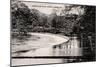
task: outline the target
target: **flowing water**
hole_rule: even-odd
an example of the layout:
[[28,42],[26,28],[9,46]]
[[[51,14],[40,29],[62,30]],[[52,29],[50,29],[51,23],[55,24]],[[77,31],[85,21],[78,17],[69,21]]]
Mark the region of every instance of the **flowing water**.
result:
[[[80,42],[77,38],[76,36],[70,37],[56,35],[50,34],[45,34],[41,33],[43,34],[38,33],[40,34],[36,33],[35,34],[33,33],[31,34],[32,36],[28,38],[27,37],[24,41],[23,39],[21,40],[14,38],[12,41],[13,45],[12,46],[12,66],[19,65],[26,65],[41,64],[57,63],[73,62],[78,59],[73,58],[71,59],[67,59],[66,57],[70,57],[71,55],[71,57],[76,56],[82,56],[82,48],[80,48]],[[39,57],[43,57],[41,58],[39,58]],[[36,57],[37,57],[38,57],[37,59]]]

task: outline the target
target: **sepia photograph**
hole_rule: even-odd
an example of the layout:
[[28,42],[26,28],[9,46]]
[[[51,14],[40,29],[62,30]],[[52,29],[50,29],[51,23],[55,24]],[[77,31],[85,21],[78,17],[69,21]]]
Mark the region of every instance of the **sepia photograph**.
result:
[[34,65],[51,64],[70,63],[88,62],[92,62],[96,61],[96,6],[94,5],[88,5],[74,4],[60,3],[42,2],[31,1],[19,0],[10,0],[10,14],[11,18],[10,27],[10,37],[11,55],[11,66],[27,66]]

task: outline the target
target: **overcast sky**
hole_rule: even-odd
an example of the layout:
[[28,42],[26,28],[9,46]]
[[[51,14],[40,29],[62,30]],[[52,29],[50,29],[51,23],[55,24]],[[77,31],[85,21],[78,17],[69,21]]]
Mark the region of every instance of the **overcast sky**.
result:
[[[34,2],[35,1],[31,2],[27,1],[26,3],[26,0],[20,0],[24,2],[22,3],[24,3],[31,9],[36,9],[43,13],[48,14],[52,14],[50,13],[56,12],[57,15],[60,15],[61,11],[65,9],[64,5],[65,6],[64,4],[59,4],[51,3],[53,4],[49,3],[46,3]],[[84,13],[84,9],[80,9],[80,7],[76,7],[78,8],[73,8],[69,13],[75,14],[79,14],[78,10],[79,11],[80,11],[82,15]],[[68,4],[65,5],[67,6],[71,6]]]

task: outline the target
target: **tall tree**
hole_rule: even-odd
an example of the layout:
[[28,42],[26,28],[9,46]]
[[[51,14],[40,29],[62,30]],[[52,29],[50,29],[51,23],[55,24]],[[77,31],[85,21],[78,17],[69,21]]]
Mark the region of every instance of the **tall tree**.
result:
[[[27,28],[28,18],[30,14],[30,11],[29,9],[28,6],[26,6],[25,4],[18,1],[13,1],[11,2],[11,15],[12,15],[12,19],[11,20],[12,20],[12,27],[13,27],[12,29],[14,28],[18,30],[19,33],[19,35],[27,35],[27,29],[28,27]],[[14,26],[14,27],[13,26]]]

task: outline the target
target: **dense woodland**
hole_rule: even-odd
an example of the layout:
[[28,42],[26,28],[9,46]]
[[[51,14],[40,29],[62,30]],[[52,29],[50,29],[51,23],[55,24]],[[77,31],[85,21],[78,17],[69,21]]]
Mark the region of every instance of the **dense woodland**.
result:
[[[16,36],[20,35],[18,36],[27,35],[29,31],[30,32],[45,32],[59,34],[67,35],[74,34],[78,34],[78,35],[82,33],[84,33],[88,35],[93,35],[94,37],[95,33],[95,12],[96,10],[94,6],[79,5],[65,6],[65,8],[62,12],[62,14],[65,14],[63,15],[57,15],[56,12],[53,13],[49,15],[49,18],[46,14],[42,13],[36,9],[29,9],[28,6],[21,2],[17,1],[11,1],[11,29],[12,35]],[[80,11],[78,15],[76,14],[70,14],[67,12],[72,11],[70,10],[77,7],[80,7],[80,9],[84,9],[84,14],[81,14]]]

